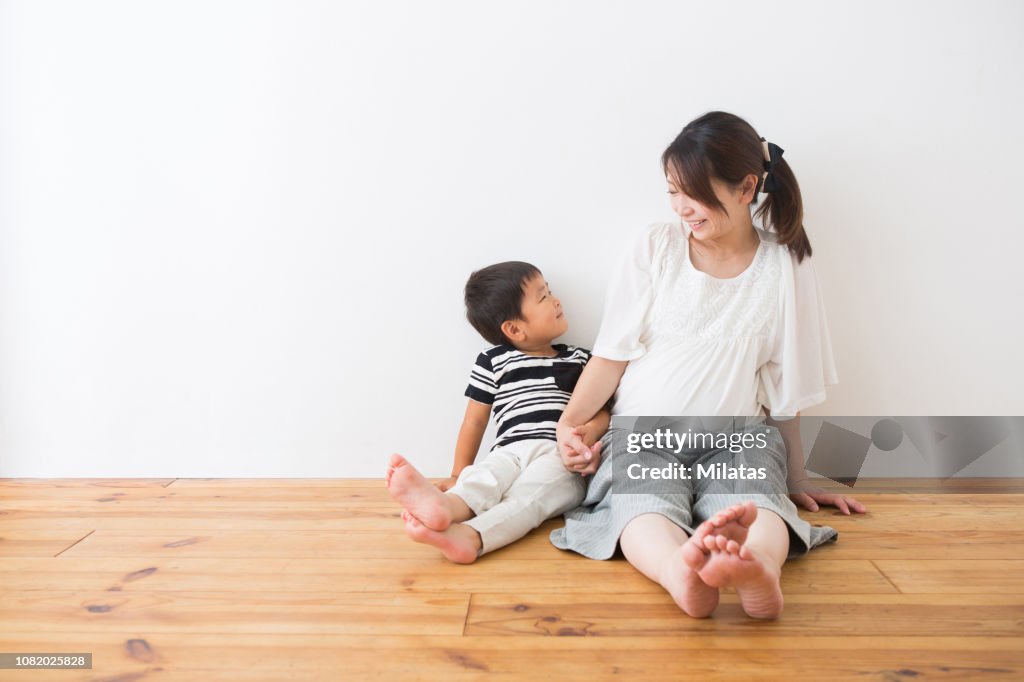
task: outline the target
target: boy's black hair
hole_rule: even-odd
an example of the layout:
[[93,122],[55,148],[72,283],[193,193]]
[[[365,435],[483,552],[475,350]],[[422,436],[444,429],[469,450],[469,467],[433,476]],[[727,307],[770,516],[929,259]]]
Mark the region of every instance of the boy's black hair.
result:
[[509,261],[488,266],[472,273],[465,286],[465,300],[467,320],[490,343],[497,345],[511,343],[500,328],[506,320],[522,319],[521,305],[524,295],[524,285],[529,279],[542,273],[538,268],[528,263],[519,261]]

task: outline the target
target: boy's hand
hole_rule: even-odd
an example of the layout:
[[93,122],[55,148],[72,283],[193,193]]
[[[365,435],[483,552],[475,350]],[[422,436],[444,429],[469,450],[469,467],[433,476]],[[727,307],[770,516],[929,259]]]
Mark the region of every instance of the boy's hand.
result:
[[435,485],[441,492],[445,492],[455,485],[457,480],[457,476],[452,476],[446,479],[442,479],[436,482]]

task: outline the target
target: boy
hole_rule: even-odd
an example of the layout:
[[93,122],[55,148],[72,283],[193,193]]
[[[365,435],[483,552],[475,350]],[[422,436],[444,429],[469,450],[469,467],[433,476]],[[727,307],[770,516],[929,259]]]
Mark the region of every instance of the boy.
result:
[[[457,442],[452,477],[435,487],[399,454],[392,455],[385,481],[391,495],[402,506],[406,532],[412,539],[438,547],[449,561],[471,564],[477,557],[517,540],[547,520],[579,505],[587,487],[581,475],[567,471],[557,450],[555,431],[557,422],[591,353],[583,348],[551,343],[569,329],[559,301],[551,292],[539,269],[527,263],[515,261],[496,264],[472,273],[464,290],[468,321],[494,346],[478,355],[465,394],[470,399]],[[611,416],[606,408],[578,431],[585,445],[592,446],[606,432]],[[495,443],[484,462],[473,464],[493,406],[498,429]]]

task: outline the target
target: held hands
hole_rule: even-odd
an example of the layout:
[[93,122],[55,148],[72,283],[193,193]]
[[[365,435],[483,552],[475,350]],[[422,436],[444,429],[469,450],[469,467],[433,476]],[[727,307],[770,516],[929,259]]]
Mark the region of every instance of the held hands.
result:
[[567,470],[586,476],[595,472],[600,464],[601,458],[600,452],[602,444],[592,432],[584,425],[573,427],[559,423],[556,429],[556,437],[558,448],[563,464]]
[[789,482],[789,489],[796,492],[790,492],[790,499],[799,506],[811,511],[818,511],[819,505],[828,505],[837,507],[847,516],[852,512],[863,513],[868,510],[864,505],[852,497],[840,493],[828,492],[812,484],[805,475],[802,479]]

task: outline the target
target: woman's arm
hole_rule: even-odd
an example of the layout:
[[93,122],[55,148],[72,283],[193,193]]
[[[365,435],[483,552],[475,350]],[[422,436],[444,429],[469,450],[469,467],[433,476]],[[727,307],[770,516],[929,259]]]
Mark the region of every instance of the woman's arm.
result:
[[849,515],[851,510],[862,513],[868,511],[864,505],[852,497],[836,493],[830,493],[818,488],[811,483],[806,470],[804,451],[799,428],[800,420],[799,411],[793,418],[777,421],[772,418],[767,408],[762,408],[767,417],[766,424],[778,428],[785,444],[788,455],[787,460],[787,485],[792,500],[810,511],[818,511],[818,503],[833,505]]
[[556,437],[563,462],[569,470],[585,474],[595,472],[599,461],[599,453],[600,443],[595,444],[596,451],[587,447],[578,434],[573,433],[573,428],[582,425],[592,419],[614,394],[628,362],[611,360],[594,355],[584,368],[571,397],[558,423]]
[[788,454],[787,461],[787,481],[791,488],[794,483],[808,479],[805,464],[805,459],[799,426],[799,411],[793,418],[777,421],[772,418],[768,409],[762,408],[767,417],[766,424],[778,428],[783,439]]

